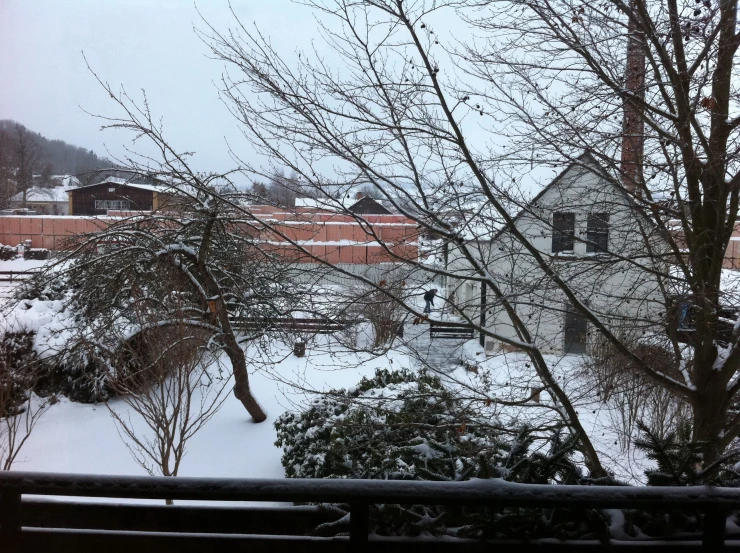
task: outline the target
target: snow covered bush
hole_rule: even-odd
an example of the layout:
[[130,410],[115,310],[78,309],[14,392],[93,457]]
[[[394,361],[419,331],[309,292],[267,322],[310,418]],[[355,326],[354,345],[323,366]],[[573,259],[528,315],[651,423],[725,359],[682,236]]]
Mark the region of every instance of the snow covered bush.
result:
[[38,372],[38,360],[32,348],[33,336],[30,332],[13,332],[4,334],[0,342],[0,395],[0,417],[17,414],[28,397],[29,392],[35,385]]
[[[411,479],[432,477],[459,480],[481,472],[479,453],[485,450],[495,456],[500,445],[477,426],[466,426],[464,409],[456,403],[437,377],[405,371],[389,371],[384,369],[377,371],[373,379],[364,378],[353,391],[336,390],[315,398],[304,413],[286,413],[274,423],[278,433],[276,445],[284,447],[283,463],[288,477],[325,478],[329,477],[352,478]],[[447,459],[455,457],[451,465]]]
[[528,455],[535,436],[525,427],[507,436],[494,420],[483,420],[445,387],[438,377],[425,372],[379,369],[373,378],[365,378],[352,390],[333,390],[314,399],[306,410],[300,413],[285,412],[275,423],[278,437],[276,445],[284,449],[282,461],[287,477],[306,478],[343,478],[457,480],[498,477],[513,481],[574,483],[580,480],[582,474],[569,458],[574,449],[570,439],[561,442],[563,454],[552,467],[554,471],[538,472],[539,454]]
[[64,395],[74,401],[85,403],[94,403],[106,400],[112,393],[110,383],[112,347],[103,347],[98,343],[85,339],[84,333],[86,326],[76,297],[74,284],[64,271],[51,271],[34,277],[19,287],[15,297],[16,301],[5,313],[5,331],[2,342],[22,336],[25,355],[34,357],[38,365],[33,386],[34,392],[42,396]]
[[[475,478],[501,478],[512,482],[577,484],[585,479],[573,460],[577,440],[557,433],[535,447],[535,436],[526,428],[507,434],[491,420],[481,420],[445,387],[437,376],[409,371],[390,371],[378,370],[373,378],[365,378],[352,390],[335,390],[314,399],[304,412],[283,414],[275,423],[278,435],[277,445],[284,449],[282,461],[287,476],[301,478],[349,478],[460,481]],[[372,507],[371,516],[375,532],[387,535],[417,535],[424,532],[479,537],[508,536],[531,537],[554,536],[569,537],[601,534],[607,526],[598,512],[586,510],[494,509],[423,506],[380,505]],[[340,514],[346,511],[346,506],[335,505],[326,507]],[[331,527],[322,527],[318,531],[328,531]]]
[[4,244],[0,244],[0,261],[6,261],[14,259],[19,256],[16,248]]

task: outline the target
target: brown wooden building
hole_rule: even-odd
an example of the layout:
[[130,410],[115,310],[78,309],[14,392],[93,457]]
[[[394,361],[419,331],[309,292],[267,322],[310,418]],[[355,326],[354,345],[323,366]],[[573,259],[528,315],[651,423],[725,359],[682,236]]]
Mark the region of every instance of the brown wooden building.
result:
[[77,188],[69,191],[69,215],[106,215],[109,211],[154,211],[161,207],[162,203],[171,196],[164,187],[148,184],[140,184],[127,182],[123,179],[109,178],[104,182]]

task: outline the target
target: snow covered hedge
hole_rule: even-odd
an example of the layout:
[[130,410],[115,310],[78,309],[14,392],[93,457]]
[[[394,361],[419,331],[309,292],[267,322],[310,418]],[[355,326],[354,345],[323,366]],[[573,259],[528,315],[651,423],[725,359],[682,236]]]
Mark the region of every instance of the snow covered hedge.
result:
[[[585,479],[573,460],[575,440],[557,433],[533,452],[534,437],[526,427],[506,434],[492,420],[480,421],[434,376],[424,372],[378,370],[373,378],[365,378],[352,390],[335,390],[314,399],[305,412],[284,414],[275,423],[278,435],[277,445],[284,448],[282,461],[287,477],[324,478],[409,479],[459,481],[474,478],[503,478],[509,481],[537,483],[580,483]],[[371,516],[377,533],[389,535],[417,535],[424,532],[464,536],[523,535],[531,537],[553,536],[582,536],[607,527],[598,512],[585,510],[551,512],[547,518],[538,510],[508,510],[470,509],[453,507],[380,505],[374,507]],[[342,513],[347,506],[324,506]]]
[[[283,447],[282,463],[287,477],[443,480],[454,481],[476,478],[496,478],[519,483],[593,485],[622,485],[611,479],[592,480],[576,463],[577,437],[556,432],[546,440],[538,439],[526,428],[505,430],[498,427],[495,420],[479,420],[482,414],[467,411],[463,400],[454,396],[436,376],[423,372],[378,370],[373,378],[365,378],[352,390],[334,390],[315,398],[302,413],[285,413],[275,423],[278,435],[277,445]],[[670,508],[663,511],[628,510],[623,512],[582,509],[475,508],[411,505],[371,505],[372,530],[381,535],[448,535],[460,537],[535,539],[639,539],[695,534],[702,531],[702,513]],[[740,486],[740,464],[734,465],[737,456],[728,456],[711,471],[700,472],[702,444],[691,442],[686,430],[662,434],[640,424],[642,438],[635,443],[656,463],[645,475],[648,485],[665,486],[713,485]],[[338,521],[318,528],[317,533],[346,533],[348,505],[322,505],[339,516]],[[734,524],[734,513],[727,524]]]
[[353,390],[335,390],[314,399],[307,410],[301,413],[286,413],[275,422],[278,438],[276,444],[284,449],[282,461],[287,477],[308,478],[342,478],[464,480],[474,477],[505,477],[512,480],[541,481],[550,477],[563,481],[576,481],[580,475],[565,453],[556,475],[548,474],[538,478],[532,471],[532,463],[525,460],[532,438],[525,428],[514,438],[502,436],[500,431],[495,430],[496,421],[479,421],[442,384],[439,378],[424,372],[382,370],[377,370],[374,378],[364,378]]
[[28,373],[27,367],[33,361],[35,368],[31,384],[34,392],[42,396],[61,394],[76,402],[93,403],[104,401],[113,394],[110,384],[111,371],[110,352],[99,346],[79,339],[84,332],[85,324],[74,295],[74,286],[65,276],[43,274],[28,281],[18,288],[14,301],[4,314],[3,332],[0,341],[6,349],[12,344],[15,358],[13,368],[21,372]]

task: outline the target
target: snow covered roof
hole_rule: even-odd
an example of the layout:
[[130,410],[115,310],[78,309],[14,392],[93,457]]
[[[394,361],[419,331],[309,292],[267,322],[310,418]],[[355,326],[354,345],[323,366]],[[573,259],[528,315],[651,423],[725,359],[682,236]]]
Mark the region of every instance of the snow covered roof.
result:
[[321,209],[329,211],[337,211],[337,200],[330,200],[311,198],[296,198],[295,203],[295,208],[304,208]]
[[98,184],[105,184],[109,183],[114,184],[120,184],[118,185],[126,184],[127,180],[126,179],[112,176],[108,176],[105,180]]
[[[38,187],[30,188],[26,194],[26,202],[47,203],[63,203],[68,201],[68,193],[71,189],[78,188],[75,186],[56,186],[52,187]],[[11,197],[11,201],[23,201],[23,193],[19,192]]]
[[171,187],[164,185],[158,185],[130,182],[126,179],[112,176],[108,176],[105,180],[99,183],[91,184],[80,187],[76,187],[81,189],[107,184],[130,187],[133,188],[158,192],[168,191]]

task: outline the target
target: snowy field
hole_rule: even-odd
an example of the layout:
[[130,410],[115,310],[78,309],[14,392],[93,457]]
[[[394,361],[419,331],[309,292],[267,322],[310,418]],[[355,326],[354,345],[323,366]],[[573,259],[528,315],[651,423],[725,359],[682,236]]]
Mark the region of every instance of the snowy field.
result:
[[[355,354],[344,356],[324,351],[316,352],[309,349],[305,358],[296,358],[285,345],[275,344],[271,351],[278,362],[273,368],[259,367],[249,375],[253,393],[269,417],[266,421],[258,424],[252,423],[242,404],[230,393],[222,408],[207,425],[188,442],[187,453],[180,470],[180,476],[196,476],[262,478],[282,478],[283,471],[280,461],[281,451],[273,445],[276,435],[273,423],[277,417],[306,399],[306,393],[298,388],[322,390],[355,385],[363,375],[373,375],[376,368],[388,366],[390,360],[399,365],[404,356],[393,354],[375,359]],[[15,465],[13,470],[82,473],[144,475],[144,469],[135,463],[121,439],[107,406],[78,404],[63,398],[43,415]],[[127,405],[120,399],[112,399],[109,406],[118,412],[128,413]],[[224,368],[228,370],[228,360],[224,359]],[[347,368],[338,369],[340,363]]]

